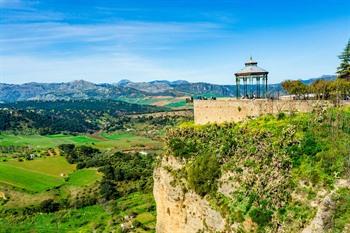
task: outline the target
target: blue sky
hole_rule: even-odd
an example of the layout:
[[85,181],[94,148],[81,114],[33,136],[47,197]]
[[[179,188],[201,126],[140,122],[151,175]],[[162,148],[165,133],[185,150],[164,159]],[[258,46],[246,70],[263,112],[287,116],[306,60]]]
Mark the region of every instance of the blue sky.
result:
[[222,0],[87,0],[34,0],[0,0],[0,82],[9,83],[42,82],[63,82],[82,79],[98,83],[106,82],[113,83],[125,78],[134,81],[147,81],[160,79],[173,80],[181,79],[196,82],[207,82],[232,85],[234,72],[242,68],[244,62],[251,56],[258,61],[259,65],[270,72],[270,84],[286,79],[305,79],[319,76],[323,74],[334,74],[339,61],[337,57],[344,47],[350,37],[350,0],[296,0],[292,1]]

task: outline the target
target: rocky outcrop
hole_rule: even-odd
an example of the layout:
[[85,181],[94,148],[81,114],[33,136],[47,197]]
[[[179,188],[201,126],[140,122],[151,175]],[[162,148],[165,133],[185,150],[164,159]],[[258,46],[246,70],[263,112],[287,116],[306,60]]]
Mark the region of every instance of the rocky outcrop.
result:
[[330,222],[335,210],[335,204],[333,200],[332,199],[332,195],[340,188],[350,188],[350,180],[341,179],[339,180],[338,180],[334,188],[334,190],[327,194],[318,206],[317,214],[316,215],[309,225],[301,232],[304,233],[323,233],[327,227],[327,222]]
[[174,158],[170,157],[168,158],[164,158],[160,166],[154,171],[154,195],[157,205],[157,233],[186,233],[209,232],[224,232],[225,228],[225,221],[219,213],[211,208],[207,200],[204,199],[192,191],[186,191],[179,185],[174,184],[174,176],[165,168],[168,167],[175,169],[181,168],[182,164]]
[[[235,232],[236,227],[233,225],[229,225],[220,213],[212,208],[208,201],[192,191],[186,189],[185,181],[179,182],[175,175],[185,164],[178,159],[170,156],[163,158],[159,166],[155,169],[154,176],[154,195],[157,205],[157,233],[187,233],[210,232]],[[313,205],[317,208],[317,213],[310,223],[303,229],[298,231],[302,233],[319,233],[326,232],[327,226],[327,222],[330,222],[335,210],[335,204],[331,198],[339,188],[350,188],[350,180],[339,179],[335,185],[334,189],[328,193],[324,190],[320,191],[319,196]],[[234,174],[227,172],[220,179],[218,192],[229,197],[231,192],[240,185],[229,180]],[[242,226],[244,230],[255,232],[257,226],[253,222],[245,221]],[[283,232],[282,228],[279,232]],[[350,225],[345,228],[350,228]]]

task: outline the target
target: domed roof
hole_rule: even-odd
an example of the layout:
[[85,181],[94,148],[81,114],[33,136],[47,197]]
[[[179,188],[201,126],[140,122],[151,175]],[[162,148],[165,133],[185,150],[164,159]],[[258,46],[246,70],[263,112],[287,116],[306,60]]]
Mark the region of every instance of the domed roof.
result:
[[244,76],[255,75],[261,75],[268,74],[268,71],[265,70],[257,66],[257,62],[255,60],[254,62],[251,56],[249,60],[245,63],[245,67],[236,73],[235,74],[236,77]]

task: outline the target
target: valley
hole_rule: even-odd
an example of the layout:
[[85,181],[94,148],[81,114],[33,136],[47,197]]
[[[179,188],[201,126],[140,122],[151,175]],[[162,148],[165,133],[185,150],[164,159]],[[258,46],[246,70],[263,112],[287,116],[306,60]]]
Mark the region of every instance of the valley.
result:
[[[2,106],[0,113],[0,121],[3,128],[0,135],[0,230],[6,232],[48,232],[85,231],[93,229],[98,232],[116,231],[121,232],[132,227],[137,232],[154,232],[156,224],[155,202],[152,193],[153,181],[152,176],[157,157],[162,153],[164,144],[162,138],[167,127],[191,119],[191,112],[163,112],[163,110],[152,113],[158,108],[147,105],[129,104],[125,102],[114,102],[119,105],[114,111],[112,102],[102,110],[105,102],[52,102],[18,102],[10,106]],[[64,120],[76,120],[74,128],[43,122],[53,117]],[[53,106],[50,111],[46,111],[48,105]],[[102,109],[95,113],[96,107]],[[44,128],[42,123],[46,124],[48,128]],[[107,118],[110,125],[105,124]]]

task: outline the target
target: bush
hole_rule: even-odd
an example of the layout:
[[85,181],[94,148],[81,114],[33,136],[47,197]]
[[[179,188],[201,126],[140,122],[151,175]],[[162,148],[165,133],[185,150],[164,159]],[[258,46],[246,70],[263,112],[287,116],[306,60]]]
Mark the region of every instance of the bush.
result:
[[319,152],[323,149],[322,148],[314,134],[312,132],[308,131],[309,132],[306,132],[302,141],[301,142],[301,149],[303,153],[310,156],[314,156]]
[[264,226],[268,224],[271,221],[273,212],[267,209],[261,208],[254,208],[250,211],[249,215],[255,223],[256,223],[260,226]]
[[196,193],[202,196],[212,192],[216,191],[217,187],[217,180],[221,174],[220,165],[216,157],[212,155],[206,154],[207,155],[198,156],[194,161],[187,169],[187,179],[190,186]]
[[284,112],[279,112],[277,115],[277,119],[280,120],[284,119],[286,115]]
[[56,202],[52,199],[48,199],[43,201],[40,203],[40,209],[42,212],[49,213],[53,212],[58,211],[60,206],[59,207],[59,203]]
[[104,178],[102,179],[100,186],[100,192],[102,196],[105,200],[111,200],[117,197],[118,197],[118,193],[116,189],[116,185],[112,182],[114,181]]

